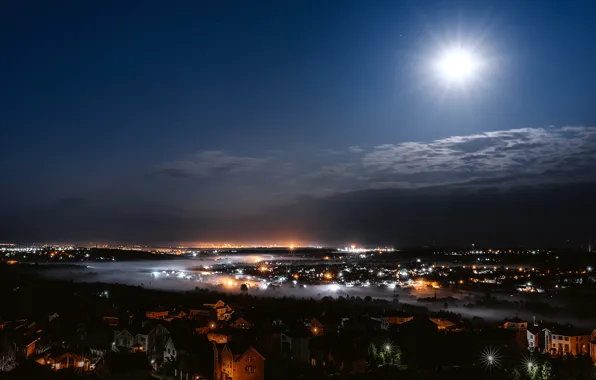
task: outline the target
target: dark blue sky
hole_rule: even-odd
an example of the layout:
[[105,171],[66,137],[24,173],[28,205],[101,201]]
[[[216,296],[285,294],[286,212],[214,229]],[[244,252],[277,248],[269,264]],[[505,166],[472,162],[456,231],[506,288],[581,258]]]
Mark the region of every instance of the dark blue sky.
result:
[[[592,1],[492,1],[179,1],[173,2],[141,1],[12,1],[0,4],[0,152],[3,187],[0,211],[4,216],[0,240],[56,239],[134,241],[275,240],[292,239],[323,242],[355,239],[422,243],[446,232],[427,232],[443,227],[420,221],[424,234],[400,233],[401,224],[386,223],[383,234],[372,233],[365,224],[347,225],[344,220],[363,219],[354,198],[370,197],[370,202],[384,210],[378,192],[390,192],[392,201],[416,192],[421,207],[438,201],[447,202],[463,190],[475,196],[484,191],[498,192],[489,202],[514,202],[522,191],[551,191],[552,186],[590,186],[594,176],[596,128],[596,3]],[[478,77],[460,89],[444,86],[430,67],[441,50],[457,44],[473,49],[485,62]],[[321,222],[321,210],[336,204],[338,197],[348,197],[347,205],[324,212],[335,217],[346,212],[344,219]],[[460,221],[439,213],[427,218],[457,225]],[[581,219],[582,238],[594,228],[591,221]],[[270,220],[254,230],[246,227],[246,220]],[[302,203],[316,204],[307,215],[293,212],[308,209]],[[559,229],[562,241],[573,231]]]

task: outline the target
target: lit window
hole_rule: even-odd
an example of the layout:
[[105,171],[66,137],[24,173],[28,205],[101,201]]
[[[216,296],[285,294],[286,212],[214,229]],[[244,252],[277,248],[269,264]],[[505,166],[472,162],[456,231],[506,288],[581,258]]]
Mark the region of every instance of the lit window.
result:
[[256,372],[256,366],[252,365],[248,366],[245,367],[245,372],[249,374],[252,374]]

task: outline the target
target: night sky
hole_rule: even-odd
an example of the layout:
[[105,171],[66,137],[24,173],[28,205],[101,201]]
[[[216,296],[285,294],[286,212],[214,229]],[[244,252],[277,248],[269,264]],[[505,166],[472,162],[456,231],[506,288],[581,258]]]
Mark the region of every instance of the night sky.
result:
[[[397,246],[441,244],[558,245],[585,246],[596,234],[596,2],[551,0],[443,1],[39,1],[7,0],[0,2],[0,164],[2,176],[0,203],[0,242],[60,241],[165,244],[183,242],[262,242],[391,244]],[[440,52],[454,45],[467,47],[483,60],[478,75],[463,86],[451,86],[438,79],[433,64]]]

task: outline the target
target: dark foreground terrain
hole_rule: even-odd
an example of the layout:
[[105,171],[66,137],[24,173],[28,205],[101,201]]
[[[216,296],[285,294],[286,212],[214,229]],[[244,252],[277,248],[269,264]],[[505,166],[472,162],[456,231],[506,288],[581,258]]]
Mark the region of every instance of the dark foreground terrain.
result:
[[[392,379],[396,378],[413,379],[593,379],[594,369],[587,347],[586,354],[530,353],[526,330],[503,328],[476,318],[464,319],[459,315],[445,311],[430,313],[424,308],[387,301],[349,297],[325,298],[321,300],[256,297],[245,294],[222,294],[197,288],[188,292],[168,292],[114,284],[90,283],[83,284],[59,280],[40,279],[31,265],[0,265],[0,307],[2,378],[28,379],[84,377],[101,378],[93,363],[100,363],[100,358],[114,350],[115,331],[132,330],[158,324],[165,326],[173,342],[184,341],[185,353],[173,358],[164,353],[166,347],[157,346],[146,352],[151,370],[147,376],[171,378],[182,373],[206,380],[214,377],[212,340],[221,337],[233,342],[243,342],[252,346],[266,359],[264,367],[255,379]],[[57,369],[39,363],[59,356],[65,352],[76,354],[84,368]],[[207,310],[221,299],[230,312],[227,320],[209,312],[193,316],[192,310]],[[291,350],[284,343],[284,337],[291,337],[295,347]],[[548,326],[552,329],[569,330],[570,326]],[[22,349],[32,342],[36,342],[28,353]],[[406,318],[406,322],[394,323],[392,318]],[[146,312],[157,312],[158,316]]]

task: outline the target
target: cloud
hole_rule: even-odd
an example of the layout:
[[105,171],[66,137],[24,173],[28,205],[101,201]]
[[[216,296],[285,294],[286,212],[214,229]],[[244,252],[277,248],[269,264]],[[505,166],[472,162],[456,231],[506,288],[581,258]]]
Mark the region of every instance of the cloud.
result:
[[405,183],[407,187],[443,184],[459,184],[466,183],[473,186],[491,179],[493,184],[506,185],[530,185],[534,183],[577,182],[594,180],[594,177],[588,169],[596,165],[596,127],[568,126],[559,128],[528,128],[488,132],[480,134],[452,137],[426,142],[408,142],[397,144],[386,144],[378,146],[363,156],[362,165],[370,177],[375,178],[384,183],[396,182],[400,186]]
[[[325,197],[335,194],[372,189],[431,189],[435,191],[479,191],[489,189],[505,190],[525,186],[540,186],[558,183],[590,182],[596,179],[592,169],[596,167],[596,127],[567,126],[563,127],[529,128],[503,130],[469,135],[455,136],[424,142],[388,143],[365,149],[360,146],[346,147],[343,151],[321,150],[326,154],[304,158],[306,153],[293,157],[271,157],[271,151],[263,151],[263,157],[248,157],[216,151],[203,151],[182,159],[161,164],[155,170],[162,175],[171,178],[199,178],[226,177],[226,181],[210,181],[199,188],[176,196],[185,198],[188,205],[200,192],[204,204],[216,205],[220,208],[231,207],[229,202],[234,199],[236,208],[262,209],[281,202],[291,202],[303,196]],[[227,200],[222,206],[217,201],[224,193]]]
[[221,151],[203,151],[190,156],[183,160],[167,162],[159,165],[155,168],[156,172],[165,176],[173,178],[178,178],[199,177],[204,178],[213,176],[234,174],[253,171],[261,167],[267,161],[261,158],[234,156],[226,154]]
[[141,194],[145,201],[185,208],[187,214],[198,213],[208,215],[247,214],[286,204],[292,204],[307,196],[324,200],[336,195],[371,190],[401,189],[418,193],[449,194],[494,191],[507,191],[530,186],[541,187],[557,184],[590,183],[596,181],[593,171],[596,166],[596,127],[568,126],[564,127],[530,128],[503,130],[469,135],[455,136],[429,141],[389,143],[366,148],[359,146],[346,147],[341,154],[316,155],[317,150],[305,150],[300,154],[272,157],[270,151],[263,150],[262,156],[247,156],[219,151],[204,151],[158,165],[154,171],[167,178],[201,178],[218,179],[196,183],[189,181],[187,187],[173,186],[170,181],[155,181],[143,186],[143,192],[129,190],[128,199],[137,199]]

